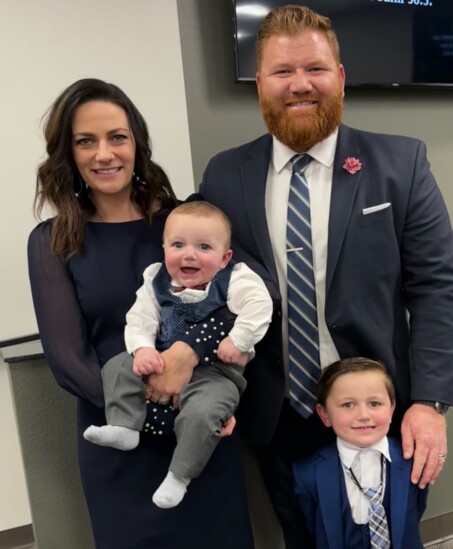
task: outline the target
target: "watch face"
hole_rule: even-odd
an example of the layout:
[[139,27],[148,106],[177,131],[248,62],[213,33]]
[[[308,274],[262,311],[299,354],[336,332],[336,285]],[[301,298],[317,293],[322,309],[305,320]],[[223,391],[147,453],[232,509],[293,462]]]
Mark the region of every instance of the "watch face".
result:
[[438,413],[442,414],[446,414],[449,408],[449,406],[445,404],[438,402],[435,403],[435,408]]

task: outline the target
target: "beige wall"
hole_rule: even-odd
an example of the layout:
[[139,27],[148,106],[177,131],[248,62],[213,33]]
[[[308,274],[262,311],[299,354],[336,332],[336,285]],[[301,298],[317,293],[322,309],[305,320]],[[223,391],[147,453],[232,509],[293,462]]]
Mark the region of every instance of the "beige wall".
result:
[[[40,119],[59,92],[78,78],[96,77],[116,83],[132,98],[147,120],[153,142],[154,157],[167,171],[178,195],[184,197],[194,190],[183,77],[176,0],[135,0],[129,3],[119,0],[80,0],[76,3],[57,0],[0,0],[0,118],[2,125],[0,136],[0,152],[3,177],[0,182],[0,341],[37,332],[29,288],[26,261],[26,245],[28,234],[36,222],[32,214],[36,166],[44,152]],[[6,368],[0,363],[0,430],[3,448],[0,457],[0,531],[29,523],[30,518]]]
[[36,223],[32,213],[36,167],[44,152],[41,117],[60,91],[79,78],[96,77],[116,83],[132,98],[147,120],[153,142],[154,158],[167,170],[177,194],[183,197],[194,190],[182,68],[176,0],[79,0],[75,2],[55,0],[0,0],[0,118],[2,125],[0,136],[0,151],[3,176],[0,183],[0,340],[37,333],[28,284],[26,261],[26,243],[29,232]]

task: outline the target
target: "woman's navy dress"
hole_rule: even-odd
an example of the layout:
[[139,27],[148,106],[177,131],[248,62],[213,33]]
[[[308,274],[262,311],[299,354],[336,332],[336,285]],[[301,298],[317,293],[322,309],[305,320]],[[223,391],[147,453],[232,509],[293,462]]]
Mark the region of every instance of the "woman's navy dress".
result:
[[142,433],[138,448],[128,452],[98,446],[83,440],[82,433],[88,426],[105,424],[101,375],[101,366],[113,356],[125,350],[124,339],[125,314],[135,301],[135,293],[142,283],[142,273],[149,264],[162,260],[162,240],[163,220],[157,219],[150,225],[142,220],[123,223],[87,223],[85,235],[85,250],[66,261],[50,254],[50,221],[39,224],[30,235],[28,250],[31,286],[41,339],[48,363],[58,383],[78,398],[78,447],[80,471],[97,549],[253,549],[253,544],[246,498],[239,441],[236,433],[222,440],[202,475],[192,482],[182,503],[173,509],[161,509],[153,504],[151,497],[166,475],[175,444],[174,435],[164,436]]

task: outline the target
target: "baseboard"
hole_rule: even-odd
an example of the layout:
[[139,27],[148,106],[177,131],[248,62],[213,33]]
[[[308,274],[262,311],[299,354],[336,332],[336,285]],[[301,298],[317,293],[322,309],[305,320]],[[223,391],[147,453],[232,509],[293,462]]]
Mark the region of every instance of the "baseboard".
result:
[[[420,524],[420,530],[423,543],[426,544],[438,543],[442,541],[453,537],[453,511],[440,515],[423,520]],[[10,549],[14,547],[18,547],[28,545],[34,543],[34,538],[32,525],[27,525],[20,527],[0,532],[0,549]]]
[[441,540],[437,540],[423,545],[424,549],[453,549],[453,536],[446,538],[442,538]]
[[453,537],[453,511],[421,521],[420,526],[420,530],[423,543],[426,544],[437,542]]
[[26,525],[21,527],[0,531],[0,549],[9,549],[29,545],[34,543],[34,538],[32,525]]

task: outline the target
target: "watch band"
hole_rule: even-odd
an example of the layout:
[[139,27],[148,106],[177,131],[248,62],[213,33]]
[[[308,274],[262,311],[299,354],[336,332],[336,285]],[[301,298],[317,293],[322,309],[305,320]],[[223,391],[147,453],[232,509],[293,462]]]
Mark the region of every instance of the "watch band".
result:
[[436,401],[420,400],[416,400],[412,402],[414,403],[412,404],[421,404],[426,405],[431,407],[438,413],[442,415],[444,415],[448,412],[449,406],[446,404]]

